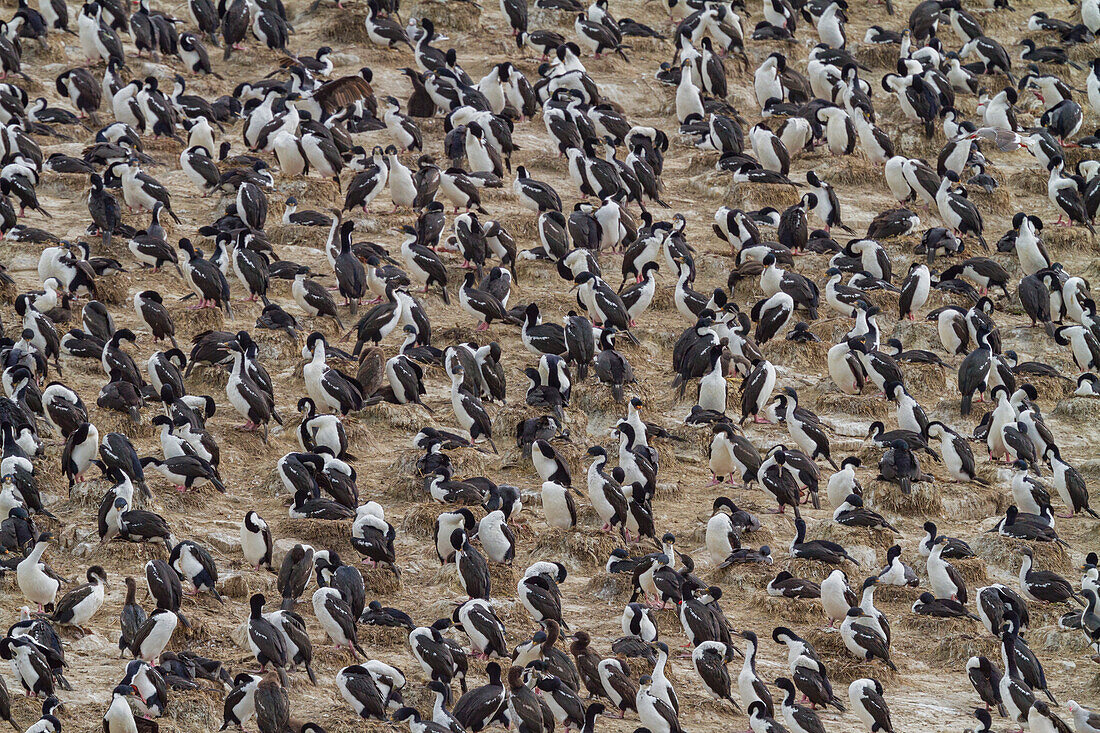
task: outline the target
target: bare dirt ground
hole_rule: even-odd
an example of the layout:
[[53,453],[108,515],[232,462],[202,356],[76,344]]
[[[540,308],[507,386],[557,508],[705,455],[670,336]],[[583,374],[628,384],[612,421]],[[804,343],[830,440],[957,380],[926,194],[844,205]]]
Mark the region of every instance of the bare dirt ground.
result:
[[[699,574],[725,589],[722,605],[736,629],[753,629],[762,639],[758,668],[765,681],[786,674],[786,652],[769,641],[773,626],[786,624],[818,645],[839,693],[857,676],[882,680],[898,732],[960,731],[977,702],[963,667],[972,652],[1000,659],[998,644],[974,621],[929,622],[908,610],[921,590],[880,590],[875,600],[894,625],[893,655],[900,672],[852,661],[835,634],[826,634],[819,604],[765,599],[764,585],[781,568],[821,580],[827,569],[787,559],[792,517],[764,514],[773,504],[762,491],[709,487],[704,435],[680,424],[693,402],[669,391],[671,343],[688,324],[674,311],[669,274],[662,272],[656,303],[639,321],[640,347],[621,346],[637,373],[648,417],[687,439],[662,448],[661,488],[655,503],[658,531],[673,531],[699,564]],[[296,445],[294,404],[304,392],[296,345],[283,335],[255,330],[287,426],[268,443],[234,428],[241,421],[226,401],[223,372],[199,367],[187,383],[191,392],[214,395],[220,409],[209,425],[221,445],[227,495],[205,488],[183,496],[151,471],[155,503],[177,535],[209,546],[219,565],[224,606],[205,596],[184,601],[193,630],[178,629],[171,646],[224,660],[233,672],[255,668],[251,655],[233,641],[253,591],[276,596],[274,576],[244,567],[237,525],[250,508],[267,518],[277,539],[275,563],[296,541],[333,549],[352,562],[348,522],[323,527],[290,520],[273,465]],[[934,517],[943,532],[969,540],[985,559],[967,570],[972,591],[991,580],[1016,586],[1018,549],[985,531],[1010,502],[1006,471],[988,470],[993,488],[953,483],[934,465],[935,484],[907,497],[873,479],[878,452],[861,444],[871,419],[894,424],[892,406],[870,393],[854,398],[840,395],[825,376],[824,351],[849,325],[824,313],[812,327],[823,343],[803,347],[780,341],[764,348],[782,377],[831,428],[834,457],[856,454],[866,459],[859,474],[875,506],[902,530],[903,557],[924,573],[916,548],[924,520]],[[427,537],[436,512],[408,471],[415,454],[407,439],[424,423],[454,428],[444,373],[429,370],[427,403],[437,411],[434,422],[418,409],[374,407],[348,420],[362,500],[378,500],[399,532],[400,587],[383,572],[366,572],[368,596],[407,610],[419,624],[447,615],[463,595],[451,569],[441,573]],[[67,496],[58,460],[63,445],[54,438],[38,467],[48,504],[61,523],[45,523],[60,540],[45,557],[58,571],[77,582],[94,562],[107,568],[112,586],[87,638],[62,631],[73,690],[61,693],[65,730],[95,730],[125,665],[115,649],[126,575],[142,578],[142,564],[158,551],[146,546],[96,544],[95,508],[108,482],[95,479]],[[533,623],[514,601],[516,576],[534,559],[562,559],[571,573],[563,588],[567,621],[592,633],[596,649],[607,655],[629,587],[601,570],[614,541],[600,534],[593,512],[583,510],[581,527],[569,538],[546,528],[534,493],[525,503],[514,569],[494,568],[494,597],[513,645],[530,635]],[[674,141],[665,165],[666,200],[687,217],[689,241],[697,251],[700,292],[725,284],[731,257],[710,230],[717,206],[785,205],[713,171],[714,157]],[[297,0],[287,6],[297,31],[291,47],[304,55],[327,43],[337,49],[337,76],[371,66],[376,93],[407,99],[408,85],[395,70],[413,64],[410,52],[370,46],[361,30],[362,6],[338,10],[328,3],[311,16]],[[402,5],[402,17],[431,15],[474,80],[507,57],[534,81],[539,59],[517,52],[498,8],[425,2]],[[675,138],[674,90],[653,80],[656,65],[673,57],[671,42],[634,41],[630,64],[613,57],[584,61],[603,92],[637,123],[658,126]],[[188,291],[174,272],[140,272],[121,242],[111,253],[131,269],[108,279],[104,296],[117,323],[140,331],[135,357],[141,365],[158,346],[136,327],[131,295],[151,287],[163,293],[185,344],[196,332],[224,324],[214,311],[193,312],[176,299]],[[1061,609],[1034,609],[1030,637],[1057,698],[1100,706],[1100,677],[1082,638],[1054,626]],[[713,497],[728,491],[738,504],[761,515],[766,530],[749,541],[773,546],[773,567],[716,572],[699,549]],[[533,362],[514,328],[494,326],[490,335],[478,334],[453,295],[450,308],[434,293],[425,299],[440,348],[458,340],[501,341],[510,386],[508,407],[493,407],[497,444],[504,449],[522,408],[523,368]],[[794,161],[792,180],[814,168],[837,187],[847,223],[861,233],[876,213],[894,205],[880,173],[859,155],[837,160],[821,149]],[[1100,476],[1100,458],[1095,451],[1100,402],[1072,397],[1068,384],[1045,381],[1038,401],[1063,452],[1094,487]],[[290,693],[293,714],[336,732],[362,728],[335,689],[334,676],[350,659],[328,646],[307,602],[300,605],[315,644],[318,687],[295,673]],[[986,151],[1003,186],[993,195],[972,194],[986,219],[986,238],[995,242],[1018,209],[1056,218],[1030,156]],[[287,231],[278,223],[284,197],[295,194],[304,208],[328,208],[338,201],[330,182],[277,178],[269,229],[279,255],[326,271],[323,229]],[[200,198],[178,167],[178,146],[161,140],[148,149],[164,166],[149,171],[171,189],[183,226],[167,224],[172,242],[215,218],[223,201]],[[63,381],[81,394],[102,434],[115,428],[130,435],[142,456],[160,453],[148,421],[158,410],[150,405],[137,428],[93,405],[105,377],[97,363],[66,358]],[[52,221],[31,214],[26,222],[76,240],[87,226],[85,179],[45,174],[38,194]],[[580,455],[591,444],[610,444],[606,430],[620,414],[600,384],[578,384],[567,421],[574,440],[574,476],[581,478]],[[687,730],[734,730],[748,725],[745,716],[708,700],[686,658],[671,663]],[[935,160],[944,134],[927,143],[876,83],[894,64],[889,54],[856,51],[873,66],[876,108],[901,153]],[[516,124],[517,163],[557,186],[568,206],[578,199],[562,161],[551,152],[541,119]],[[1067,352],[1024,322],[1017,300],[995,296],[1005,347],[1076,373]],[[966,434],[974,425],[958,417],[955,357],[946,373],[923,366],[906,367],[912,393],[931,413]],[[807,509],[810,536],[840,539],[864,564],[846,569],[854,585],[882,566],[891,538],[832,526],[828,511]],[[75,38],[51,33],[47,53],[25,42],[29,93],[58,105],[52,79],[82,59]],[[513,302],[538,301],[547,320],[557,320],[575,304],[550,265],[524,262],[513,290]],[[213,97],[272,70],[279,57],[251,44],[226,64],[214,50],[214,68],[227,79],[191,79],[189,89]],[[218,728],[224,690],[173,694],[161,730],[195,732]],[[431,704],[403,633],[359,628],[368,654],[405,670],[410,676],[407,698],[426,712]],[[1057,522],[1072,551],[1039,551],[1040,564],[1078,581],[1077,567],[1100,539],[1096,521],[1082,517]],[[535,491],[539,485],[531,466],[512,448],[498,457],[458,453],[459,475],[480,475]],[[1048,247],[1070,272],[1094,279],[1097,249],[1084,232],[1046,228]],[[1034,9],[1076,19],[1076,7],[1063,4],[1019,2],[1016,12],[979,15],[1012,54]],[[509,193],[490,192],[484,206],[513,233],[521,249],[534,246],[534,215],[520,208]],[[856,48],[870,22],[901,29],[915,2],[900,2],[895,16],[860,0],[851,8],[848,35]],[[940,348],[933,323],[895,323],[896,296],[882,296],[883,323],[910,348]],[[35,245],[3,242],[0,255],[22,292],[38,287]],[[368,239],[396,250],[400,239],[391,229],[414,221],[410,214],[357,216],[357,241]],[[759,120],[748,71],[727,59],[732,102],[751,123]],[[663,3],[615,0],[611,11],[665,28]],[[0,622],[14,622],[23,603],[11,574],[0,582]],[[761,451],[788,438],[784,426],[750,425],[746,432]],[[293,304],[286,281],[273,281],[271,297],[307,323],[336,338],[329,323],[312,323]],[[531,26],[572,34],[572,18],[531,8]],[[817,35],[800,23],[799,42],[783,48],[799,70]],[[896,272],[906,272],[917,239],[887,242]],[[92,135],[73,128],[71,144],[40,139],[45,152],[77,153]],[[252,328],[259,307],[236,301],[228,330]],[[130,57],[134,75],[172,78],[173,66]],[[674,649],[685,641],[672,610],[660,613],[661,635]],[[441,159],[442,121],[422,122],[427,150]],[[13,715],[24,727],[38,718],[38,702],[18,698]],[[829,731],[861,730],[853,715],[821,714]],[[825,257],[799,257],[797,269],[822,283]],[[639,725],[632,715],[623,721],[600,718],[598,728],[621,733]],[[775,44],[748,43],[753,69]],[[366,147],[390,142],[385,131],[357,136]],[[760,296],[746,285],[735,297],[744,310]],[[8,304],[2,310],[9,336],[17,333],[17,317]],[[619,255],[603,254],[605,272],[618,273]],[[1085,88],[1085,71],[1070,71],[1072,86]],[[183,3],[156,7],[186,19]],[[960,96],[958,106],[972,116],[976,99]],[[760,19],[759,3],[753,2],[746,31]],[[452,282],[461,281],[460,262],[451,254]],[[225,134],[240,151],[240,124]],[[957,49],[959,40],[944,26],[944,44]],[[1076,47],[1072,56],[1086,63],[1091,51]],[[393,354],[401,341],[394,335],[383,346]],[[126,221],[142,228],[146,216],[127,215]],[[928,310],[948,302],[934,291]],[[994,255],[1012,271],[1015,258]],[[1085,131],[1098,123],[1087,109]],[[388,211],[387,193],[374,206]]]

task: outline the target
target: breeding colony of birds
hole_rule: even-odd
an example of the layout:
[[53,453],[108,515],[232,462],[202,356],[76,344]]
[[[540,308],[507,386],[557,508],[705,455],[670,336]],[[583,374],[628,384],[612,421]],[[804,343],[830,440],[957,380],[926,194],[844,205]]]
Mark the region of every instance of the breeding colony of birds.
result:
[[0,318],[0,634],[0,718],[33,733],[246,730],[270,733],[373,730],[669,733],[745,729],[759,733],[998,731],[1100,732],[1099,500],[1100,326],[1093,294],[1100,163],[1100,2],[750,0],[417,2],[139,1],[21,0],[0,25]]

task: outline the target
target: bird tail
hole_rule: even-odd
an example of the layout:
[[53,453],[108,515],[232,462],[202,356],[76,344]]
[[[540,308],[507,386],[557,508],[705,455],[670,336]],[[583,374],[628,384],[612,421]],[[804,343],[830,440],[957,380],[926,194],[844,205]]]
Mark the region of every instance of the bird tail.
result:
[[900,476],[899,479],[899,483],[901,490],[904,495],[911,495],[911,482],[909,476]]
[[221,595],[213,585],[210,586],[210,591],[213,596],[219,603],[224,604],[224,600]]
[[226,488],[220,479],[216,476],[211,476],[210,481],[222,494],[226,493]]
[[312,684],[316,686],[317,684],[317,680],[314,672],[310,663],[306,663],[305,666],[307,673]]
[[1002,717],[1007,717],[1007,712],[1003,703],[1004,702],[998,702],[997,704],[999,715]]
[[962,396],[960,407],[961,415],[966,416],[970,414],[971,408],[972,394],[967,394]]
[[356,652],[364,658],[369,660],[369,657],[356,640],[351,642]]

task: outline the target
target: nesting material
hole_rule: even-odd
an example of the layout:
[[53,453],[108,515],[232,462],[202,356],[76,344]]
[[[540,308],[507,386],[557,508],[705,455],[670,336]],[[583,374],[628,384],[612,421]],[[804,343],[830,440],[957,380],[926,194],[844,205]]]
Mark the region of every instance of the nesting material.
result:
[[1071,227],[1051,225],[1043,229],[1043,241],[1051,253],[1090,250],[1098,250],[1097,238],[1090,233],[1086,227],[1076,225]]
[[514,598],[516,594],[517,582],[517,569],[512,565],[507,565],[499,563],[489,562],[488,566],[490,578],[493,590],[493,598]]
[[188,306],[183,308],[174,308],[172,315],[178,333],[195,334],[210,330],[225,330],[225,312],[219,308],[207,307],[194,309]]
[[885,423],[892,416],[894,411],[891,403],[879,397],[872,395],[849,395],[838,392],[828,392],[821,396],[817,410],[819,414],[840,414],[871,421],[879,420]]
[[808,624],[817,622],[824,618],[822,609],[819,601],[770,596],[765,593],[756,593],[751,597],[750,605],[760,613],[762,618],[772,619],[781,618],[790,623],[803,624]]
[[96,291],[97,299],[107,305],[119,305],[128,304],[129,300],[129,291],[127,281],[118,274],[117,274],[96,279]]
[[341,552],[350,551],[350,543],[352,520],[293,519],[283,522],[279,536],[296,538],[319,549],[334,549]]
[[371,43],[365,26],[366,14],[361,12],[346,9],[333,15],[321,30],[321,36],[327,40],[336,42],[344,46],[367,45]]
[[835,689],[840,690],[842,685],[846,686],[856,679],[863,678],[873,678],[885,685],[892,683],[898,675],[880,660],[867,661],[858,659],[845,647],[839,631],[827,632],[817,628],[810,628],[802,636],[811,643],[827,667],[828,676]]
[[586,587],[585,592],[593,595],[603,601],[613,604],[624,602],[631,594],[633,589],[630,575],[626,573],[609,573],[601,571],[591,577]]
[[[830,156],[826,164],[818,166],[816,170],[820,177],[835,186],[854,185],[864,186],[879,185],[883,169],[864,157],[852,155],[842,157],[838,159]],[[895,60],[891,67],[896,66],[896,48],[895,52]]]
[[296,340],[292,340],[289,334],[282,330],[276,331],[268,329],[261,329],[257,328],[250,331],[259,349],[259,358],[266,362],[282,362],[301,358],[301,344]]
[[434,535],[434,526],[439,514],[447,510],[443,505],[436,503],[422,503],[410,507],[400,522],[401,531],[421,539],[431,539]]
[[598,531],[585,531],[577,529],[568,531],[548,527],[535,541],[530,557],[531,561],[542,560],[563,562],[569,569],[577,569],[583,567],[603,566],[613,550],[620,545],[620,538],[615,535]]
[[814,529],[814,539],[822,539],[836,542],[848,549],[860,546],[871,548],[884,557],[887,550],[899,541],[899,536],[887,530],[856,527],[850,527],[831,521],[817,523]]
[[[802,343],[786,340],[782,334],[764,345],[762,351],[766,359],[774,364],[795,369],[801,372],[813,374],[827,373],[827,352],[829,347],[825,344],[820,342],[812,343]],[[800,317],[806,314],[795,314]]]
[[[932,655],[933,661],[954,668],[963,668],[971,656],[984,656],[992,660],[1000,660],[1000,643],[995,637],[985,634],[983,629],[976,629],[962,633],[950,633],[942,634],[943,626],[929,628],[930,634],[939,639]],[[976,625],[977,622],[968,622]]]
[[367,647],[395,648],[408,646],[408,631],[400,627],[392,627],[369,624],[361,624],[356,627],[360,644]]
[[391,497],[411,502],[424,501],[430,497],[424,486],[424,477],[420,476],[416,468],[416,464],[421,454],[416,450],[406,450],[398,453],[397,457],[387,468],[385,473],[386,479],[379,487],[382,492]]
[[363,577],[366,590],[371,594],[380,598],[396,593],[402,588],[400,578],[395,569],[385,565],[372,567],[360,564],[359,568]]
[[[849,562],[833,565],[813,560],[795,558],[783,562],[781,567],[796,577],[814,581],[819,583],[830,575],[834,570],[839,569],[853,577],[859,570],[855,565]],[[772,578],[770,577],[759,587],[763,589]],[[771,577],[780,569],[776,568]]]
[[[927,364],[905,364],[904,369],[906,387],[911,394],[919,396],[926,395],[938,397],[950,392],[944,391],[955,387],[953,380],[955,379],[954,375],[949,375],[946,369],[935,365]],[[889,408],[891,403],[881,400]]]
[[895,44],[871,44],[860,44],[856,51],[855,55],[858,62],[867,67],[872,68],[895,70],[900,53],[900,47]]
[[[953,559],[949,561],[959,572],[969,587],[976,589],[989,583],[989,578],[987,572],[986,561],[981,556],[976,558],[960,559]],[[980,553],[975,546],[975,551]]]
[[1004,569],[1014,575],[1019,574],[1021,551],[1026,547],[1030,548],[1034,555],[1034,568],[1041,570],[1051,570],[1069,578],[1075,572],[1065,548],[1058,543],[1044,542],[1030,542],[1004,536],[998,533],[983,533],[970,543],[975,553],[989,563]]
[[1100,417],[1100,400],[1093,398],[1072,396],[1059,401],[1051,414],[1066,419],[1091,422]]
[[727,198],[736,201],[740,201],[740,208],[747,210],[754,210],[770,206],[782,211],[798,202],[799,198],[799,191],[795,187],[779,184],[748,183],[740,184],[731,184]]
[[870,482],[871,499],[874,505],[885,511],[909,516],[926,517],[943,515],[943,503],[937,484],[927,482],[913,483],[910,495],[904,494],[897,484],[874,480]]
[[950,631],[971,631],[975,633],[983,633],[984,631],[979,622],[965,617],[959,618],[941,618],[915,613],[909,610],[898,615],[896,622],[900,628],[915,631],[919,635],[927,636],[940,634]]
[[413,17],[430,18],[438,27],[463,31],[477,29],[481,15],[481,6],[469,3],[442,2],[438,0],[421,0],[412,9]]

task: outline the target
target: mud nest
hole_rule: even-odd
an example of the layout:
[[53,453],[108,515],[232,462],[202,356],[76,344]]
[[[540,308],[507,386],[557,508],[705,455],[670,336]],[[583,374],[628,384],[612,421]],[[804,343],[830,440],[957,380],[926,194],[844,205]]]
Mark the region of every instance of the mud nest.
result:
[[531,561],[539,560],[558,561],[563,562],[569,569],[574,570],[583,567],[598,567],[604,565],[612,550],[621,545],[621,538],[611,534],[598,531],[584,531],[576,529],[569,531],[548,527],[536,540],[530,554]]
[[341,552],[346,552],[350,547],[350,543],[352,520],[294,519],[283,522],[279,536],[297,539],[318,549],[334,549]]
[[118,275],[96,278],[96,291],[97,299],[108,305],[122,305],[128,303],[129,299],[129,293],[128,284],[126,280]]
[[819,523],[814,532],[815,538],[836,542],[847,548],[863,546],[875,550],[876,556],[880,555],[884,558],[887,550],[899,541],[899,536],[887,530],[858,527],[850,527],[830,521]]
[[755,593],[748,604],[764,618],[771,619],[781,618],[789,622],[799,624],[809,624],[821,621],[824,617],[820,602],[816,600],[793,599],[782,597],[775,597],[760,593]]
[[911,494],[904,494],[898,485],[873,479],[870,483],[871,498],[874,505],[885,511],[908,516],[923,517],[938,517],[943,515],[943,504],[939,489],[934,483],[924,482],[912,484]]
[[424,408],[414,405],[397,405],[384,402],[366,407],[359,413],[364,419],[374,423],[379,423],[399,430],[416,432],[423,425],[432,423],[431,417]]
[[940,618],[908,611],[900,614],[896,620],[897,627],[915,631],[924,636],[933,636],[950,631],[972,631],[976,634],[984,632],[979,622],[965,617],[959,618]]
[[387,496],[411,502],[418,502],[428,499],[429,495],[424,486],[424,479],[417,471],[416,464],[421,454],[416,450],[405,450],[398,453],[397,457],[387,468],[385,472],[387,479],[378,489]]
[[366,590],[375,596],[382,597],[396,593],[402,588],[400,578],[395,569],[387,565],[372,567],[360,565],[361,572]]
[[601,571],[592,576],[585,588],[586,593],[608,603],[617,604],[624,602],[631,594],[633,589],[631,576],[625,573],[609,573]]
[[1090,233],[1088,229],[1082,226],[1065,227],[1052,225],[1045,228],[1043,234],[1043,240],[1051,253],[1100,249],[1097,243],[1097,238]]
[[415,17],[431,19],[437,26],[458,31],[467,31],[477,29],[481,15],[481,7],[472,3],[456,2],[442,2],[438,0],[420,0],[413,8],[411,12]]
[[513,565],[507,565],[499,563],[489,562],[488,567],[494,598],[514,598],[516,593],[517,583],[517,571]]
[[953,559],[949,561],[959,572],[969,587],[976,589],[989,583],[985,558],[981,557],[976,558],[958,559]]
[[984,533],[970,542],[974,552],[989,563],[1005,569],[1014,575],[1018,575],[1022,550],[1027,547],[1033,551],[1035,569],[1040,570],[1050,570],[1065,576],[1072,575],[1074,570],[1064,547],[1058,543],[1046,542],[1031,542],[1004,536],[998,533]]
[[871,421],[878,420],[885,423],[893,416],[894,411],[891,403],[881,398],[871,395],[849,395],[838,392],[829,392],[821,396],[818,407],[819,413],[825,413],[847,415]]
[[366,14],[361,12],[345,9],[331,17],[324,25],[321,31],[321,37],[327,40],[337,42],[343,46],[364,45],[369,46],[371,42],[365,26]]
[[779,184],[750,183],[752,184],[732,184],[728,195],[729,199],[740,201],[742,210],[754,210],[770,206],[782,211],[798,202],[799,198],[799,192],[795,187]]
[[801,372],[816,374],[824,373],[827,369],[827,354],[828,346],[820,342],[805,344],[778,338],[767,342],[762,348],[765,358],[775,364],[795,369]]
[[408,631],[400,627],[391,627],[366,624],[361,624],[356,628],[361,645],[368,648],[394,648],[403,647],[408,644]]
[[434,535],[434,524],[440,513],[446,511],[445,506],[435,503],[421,503],[410,507],[405,513],[400,523],[400,528],[402,532],[410,534],[421,539],[431,539]]
[[1055,407],[1052,414],[1064,418],[1081,421],[1092,421],[1100,417],[1100,400],[1092,398],[1072,396],[1060,401]]
[[[905,369],[905,380],[907,388],[912,394],[941,396],[951,387],[946,370],[935,365],[917,364],[906,364]],[[890,405],[883,399],[883,404]]]
[[895,70],[900,53],[900,46],[892,44],[860,44],[856,51],[856,59],[866,67]]
[[194,309],[189,306],[181,309],[174,309],[173,319],[179,333],[194,334],[209,330],[224,330],[226,320],[224,311],[220,309],[207,307]]
[[301,357],[301,346],[299,342],[291,339],[285,331],[275,331],[268,329],[261,329],[257,328],[250,331],[258,346],[260,359],[269,362],[281,362],[287,360],[295,360]]
[[856,659],[845,647],[839,631],[827,632],[817,628],[810,628],[802,636],[810,642],[827,667],[827,674],[835,689],[840,689],[841,684],[846,686],[856,679],[865,678],[875,678],[885,686],[896,679],[897,674],[878,659],[869,661]]
[[964,667],[968,659],[973,656],[984,656],[992,660],[999,659],[1000,649],[1000,644],[995,637],[980,632],[974,633],[947,633],[940,636],[942,627],[929,629],[932,636],[939,638],[935,648],[932,653],[932,661],[956,668]]
[[[870,186],[878,186],[882,176],[882,168],[865,158],[854,156],[845,156],[840,159],[830,158],[827,164],[819,167],[817,171],[821,178],[836,186],[847,185]],[[892,66],[896,66],[896,60]]]

